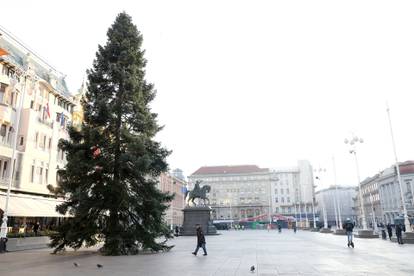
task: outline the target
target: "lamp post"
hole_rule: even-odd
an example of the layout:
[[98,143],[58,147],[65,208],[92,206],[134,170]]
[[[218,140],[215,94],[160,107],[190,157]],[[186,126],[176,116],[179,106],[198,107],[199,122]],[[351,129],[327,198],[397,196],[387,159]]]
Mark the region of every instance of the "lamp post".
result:
[[269,186],[270,186],[269,197],[269,227],[271,227],[272,221],[271,215],[272,211],[272,206],[271,208],[272,202],[271,204],[272,200],[272,184],[274,180],[275,182],[279,180],[280,179],[276,176],[273,176],[271,173],[270,177]]
[[317,228],[316,225],[316,220],[315,211],[314,200],[315,202],[314,192],[312,195],[312,204],[313,220],[313,227],[314,229]]
[[390,111],[390,110],[387,104],[387,111],[391,137],[392,141],[393,150],[395,159],[395,167],[397,172],[397,176],[400,190],[400,194],[401,198],[402,208],[404,219],[404,221],[406,232],[412,232],[410,224],[408,217],[408,214],[405,202],[403,191],[402,183],[399,165],[397,155],[394,137],[391,120]]
[[359,198],[361,211],[362,223],[363,230],[368,230],[366,220],[365,211],[363,201],[362,190],[360,178],[359,168],[358,161],[356,153],[356,144],[360,143],[362,144],[363,143],[363,139],[356,136],[355,136],[350,139],[345,139],[345,144],[350,144],[352,148],[349,152],[349,153],[354,155],[355,164],[356,168],[357,178],[359,190]]
[[343,230],[342,229],[342,221],[341,216],[339,199],[338,192],[337,178],[336,173],[336,168],[335,159],[336,158],[332,157],[333,167],[334,178],[335,192],[335,196],[334,198],[336,202],[336,206],[335,211],[336,209],[336,213],[337,219],[336,217],[337,223],[337,229]]
[[378,228],[377,230],[377,225],[376,220],[374,206],[374,199],[372,193],[370,193],[371,209],[372,216],[374,231],[377,232]]
[[[322,193],[320,193],[322,209],[322,213],[324,222],[324,227],[319,231],[322,233],[330,233],[332,232],[328,227],[327,213],[326,208],[324,196]],[[315,177],[318,181],[319,179],[319,186],[322,186],[321,181],[320,174],[327,172],[325,171],[327,170],[323,168],[319,168],[319,170],[315,170],[315,172],[319,172],[319,175]]]

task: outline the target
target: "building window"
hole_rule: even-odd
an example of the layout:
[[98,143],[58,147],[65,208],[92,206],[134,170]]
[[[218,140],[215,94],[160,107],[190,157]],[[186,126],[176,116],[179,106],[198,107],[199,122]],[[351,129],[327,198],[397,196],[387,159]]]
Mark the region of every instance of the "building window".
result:
[[290,203],[290,197],[287,197],[287,203]]
[[275,197],[275,203],[278,203],[278,197]]
[[52,142],[52,138],[49,138],[49,141],[48,148],[51,149]]
[[3,165],[2,178],[5,178],[7,175],[7,167],[8,163],[7,161],[3,161]]
[[35,171],[35,165],[32,165],[31,170],[31,183],[35,182],[34,181]]
[[38,143],[39,134],[37,131],[35,134],[35,147],[37,147]]
[[284,192],[284,189],[281,189],[281,193],[283,196]]
[[278,189],[275,189],[275,194],[279,193],[278,192]]
[[0,103],[5,103],[5,98],[7,85],[2,83],[0,83]]
[[284,197],[281,197],[281,203],[284,203]]
[[47,186],[48,182],[48,169],[45,169],[45,183]]
[[23,146],[24,142],[24,138],[22,135],[19,140],[19,145],[22,146]]
[[39,169],[38,182],[40,184],[42,184],[43,176],[43,168],[41,167],[37,168]]

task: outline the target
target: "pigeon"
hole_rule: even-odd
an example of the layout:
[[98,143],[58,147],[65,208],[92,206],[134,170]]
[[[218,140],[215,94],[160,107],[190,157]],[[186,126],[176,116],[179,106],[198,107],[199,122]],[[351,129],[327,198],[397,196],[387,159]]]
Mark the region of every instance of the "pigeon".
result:
[[76,267],[80,266],[77,264],[79,263],[74,262],[73,265]]
[[250,271],[251,272],[253,273],[255,270],[255,266],[253,266],[255,265],[251,266]]
[[97,264],[98,269],[99,268],[103,268],[103,265],[99,264]]

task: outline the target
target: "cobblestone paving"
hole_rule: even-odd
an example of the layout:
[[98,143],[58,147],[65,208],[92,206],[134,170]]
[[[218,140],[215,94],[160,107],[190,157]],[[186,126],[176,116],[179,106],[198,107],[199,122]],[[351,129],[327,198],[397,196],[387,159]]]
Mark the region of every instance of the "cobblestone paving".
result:
[[[171,243],[177,245],[169,252],[165,253],[115,257],[100,256],[92,250],[83,250],[76,252],[69,251],[63,255],[49,255],[50,250],[34,250],[9,253],[0,255],[0,275],[43,275],[176,275],[301,275],[305,276],[328,275],[354,275],[358,276],[379,275],[383,276],[414,275],[414,245],[402,245],[378,239],[373,240],[355,239],[355,249],[346,248],[346,236],[340,236],[302,231],[295,234],[291,231],[285,229],[280,235],[277,231],[255,230],[244,231],[224,231],[220,236],[206,236],[208,256],[203,256],[200,251],[196,257],[191,254],[194,249],[195,237],[181,237],[174,239]],[[251,274],[250,269],[253,264],[256,268],[255,272]],[[96,268],[98,263],[103,265],[103,268]],[[80,266],[75,268],[74,261]]]

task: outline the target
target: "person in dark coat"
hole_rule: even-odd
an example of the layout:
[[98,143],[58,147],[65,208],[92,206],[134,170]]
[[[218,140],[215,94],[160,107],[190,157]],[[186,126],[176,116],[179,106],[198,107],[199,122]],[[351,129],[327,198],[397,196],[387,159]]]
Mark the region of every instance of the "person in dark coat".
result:
[[402,235],[403,230],[404,232],[403,226],[401,224],[397,224],[396,227],[396,231],[397,241],[399,244],[403,244]]
[[202,229],[200,225],[196,225],[197,241],[197,246],[194,252],[191,253],[196,256],[198,251],[201,246],[202,250],[203,248],[204,254],[202,255],[207,256],[206,245],[205,237],[203,233]]
[[392,228],[389,222],[387,225],[388,226],[386,226],[389,238],[391,241],[392,235]]
[[35,235],[36,236],[37,236],[40,225],[38,221],[34,224],[33,229],[33,231]]
[[348,247],[352,246],[352,248],[354,248],[353,237],[353,231],[355,224],[351,222],[350,218],[347,218],[345,223],[344,223],[343,227],[346,231],[347,236],[348,240]]
[[179,228],[177,224],[175,227],[175,236],[178,237],[179,233]]

